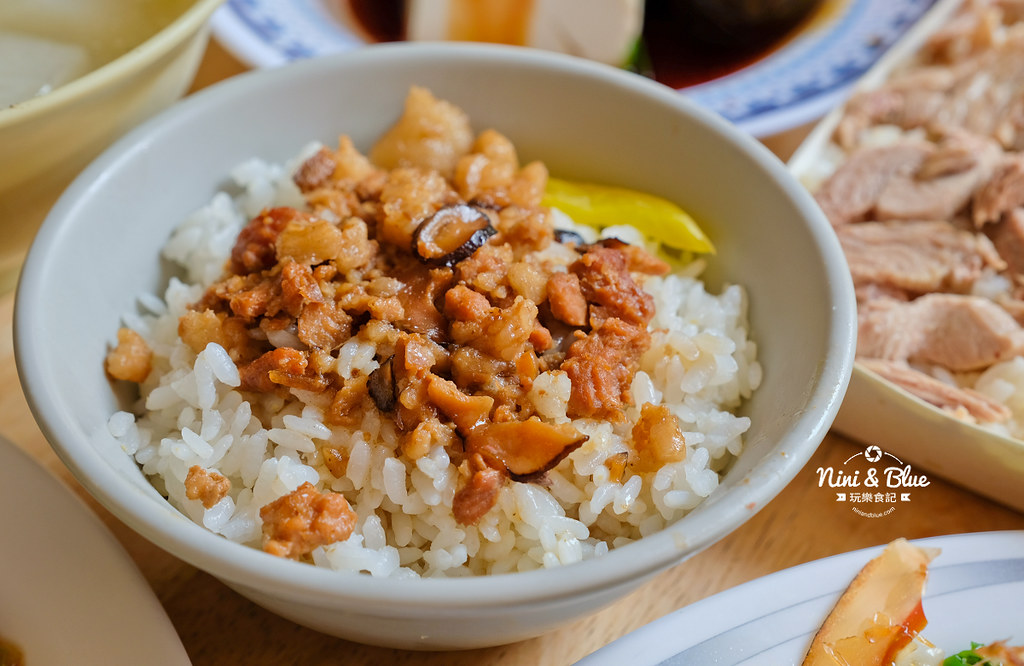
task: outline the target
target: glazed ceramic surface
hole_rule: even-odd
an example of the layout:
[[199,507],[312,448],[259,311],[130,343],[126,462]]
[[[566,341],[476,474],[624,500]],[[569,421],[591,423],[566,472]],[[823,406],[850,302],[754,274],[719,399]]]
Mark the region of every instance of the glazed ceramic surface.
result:
[[[619,70],[570,57],[499,46],[436,44],[385,45],[244,75],[197,94],[132,132],[90,166],[64,195],[43,226],[28,257],[15,303],[16,355],[25,393],[48,440],[84,486],[129,526],[173,554],[214,575],[263,606],[315,629],[363,642],[410,648],[464,648],[510,642],[539,634],[594,611],[728,534],[771,500],[799,470],[824,437],[845,391],[852,362],[855,317],[853,290],[837,240],[812,199],[775,157],[756,141],[667,88]],[[562,568],[471,579],[388,580],[322,570],[231,543],[189,521],[165,501],[105,431],[108,415],[129,403],[119,401],[103,371],[103,360],[124,312],[134,310],[139,293],[161,290],[169,277],[158,255],[172,229],[223,186],[229,169],[251,156],[277,161],[292,156],[311,140],[333,143],[344,132],[363,150],[398,117],[407,90],[416,83],[464,108],[477,131],[493,126],[511,138],[523,160],[544,159],[552,174],[644,190],[679,202],[705,227],[718,248],[706,276],[713,289],[735,281],[749,289],[750,316],[764,370],[764,383],[742,410],[753,420],[744,452],[706,503],[670,528],[598,558]]]

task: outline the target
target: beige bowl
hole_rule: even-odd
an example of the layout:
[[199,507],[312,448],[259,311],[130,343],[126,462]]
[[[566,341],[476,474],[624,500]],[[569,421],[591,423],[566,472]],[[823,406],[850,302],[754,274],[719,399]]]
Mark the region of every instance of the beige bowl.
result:
[[127,130],[170,104],[184,94],[191,82],[208,40],[207,20],[222,0],[197,0],[178,17],[142,43],[116,59],[46,94],[0,110],[0,277],[0,293],[12,288],[24,255],[39,225],[53,203],[78,172],[115,139]]
[[[38,233],[19,283],[15,319],[16,358],[26,397],[48,440],[83,485],[120,519],[154,543],[211,574],[264,607],[315,629],[358,641],[407,648],[466,648],[522,640],[599,609],[731,532],[772,499],[801,468],[823,438],[839,406],[852,366],[855,325],[853,287],[836,237],[808,193],[761,144],[668,88],[620,70],[579,59],[520,48],[458,44],[404,44],[378,46],[244,75],[195,94],[128,135],[91,165],[66,192]],[[310,141],[333,142],[344,131],[362,151],[392,123],[411,84],[422,85],[466,110],[476,130],[495,127],[512,139],[524,160],[543,159],[555,175],[643,189],[683,204],[710,233],[718,249],[706,276],[716,292],[725,280],[746,285],[765,380],[742,410],[752,421],[744,449],[716,491],[700,507],[666,529],[599,557],[559,568],[472,578],[393,579],[341,573],[282,559],[227,540],[188,520],[159,495],[106,428],[109,415],[130,403],[119,401],[103,371],[103,359],[123,313],[135,309],[139,294],[160,290],[169,278],[159,254],[172,229],[224,185],[226,173],[251,155],[279,162]]]

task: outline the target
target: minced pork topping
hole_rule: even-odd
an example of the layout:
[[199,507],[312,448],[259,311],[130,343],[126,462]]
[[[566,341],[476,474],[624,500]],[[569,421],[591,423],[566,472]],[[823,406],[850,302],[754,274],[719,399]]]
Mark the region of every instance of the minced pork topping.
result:
[[[494,505],[500,488],[507,483],[543,482],[544,474],[587,439],[569,423],[557,424],[540,419],[528,394],[538,373],[561,369],[572,381],[567,416],[622,422],[638,360],[652,341],[648,329],[655,303],[640,285],[645,275],[665,275],[670,266],[640,247],[612,239],[585,245],[578,236],[556,230],[550,209],[540,206],[548,171],[539,161],[520,166],[513,144],[497,131],[486,130],[474,139],[464,112],[421,89],[412,89],[402,118],[365,157],[343,136],[336,149],[321,148],[294,175],[308,206],[266,208],[239,233],[224,273],[179,321],[179,337],[198,354],[210,343],[220,344],[238,367],[242,391],[262,393],[298,391],[319,394],[327,425],[353,425],[366,410],[379,410],[395,422],[401,437],[400,455],[416,460],[440,442],[458,465],[460,479],[452,509],[458,523],[473,524]],[[319,545],[348,538],[356,518],[340,493],[320,493],[309,485],[263,508],[264,549],[279,555],[301,558]],[[641,445],[635,462],[648,471],[685,453],[676,418],[665,408],[645,409],[637,433]],[[138,382],[145,380],[148,355],[138,336],[125,332],[107,367],[113,377]],[[336,371],[337,350],[352,337],[374,345],[379,367],[369,375],[343,376]],[[216,480],[193,471],[191,496],[215,502],[221,489]],[[339,477],[347,465],[343,451],[323,451],[325,466]],[[625,460],[608,461],[621,475]]]

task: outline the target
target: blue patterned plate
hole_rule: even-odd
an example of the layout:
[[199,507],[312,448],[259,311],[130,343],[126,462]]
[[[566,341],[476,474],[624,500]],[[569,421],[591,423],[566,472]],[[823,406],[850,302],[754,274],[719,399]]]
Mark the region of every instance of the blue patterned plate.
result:
[[[878,547],[851,552],[797,566],[735,587],[686,607],[630,633],[578,662],[576,666],[611,666],[621,664],[633,666],[799,666],[811,640],[845,588],[863,566],[882,550]],[[1024,643],[1020,601],[1024,592],[1024,531],[1006,531],[946,536],[914,541],[916,545],[941,548],[942,553],[931,563],[923,605],[928,624],[922,635],[949,654],[969,648],[972,641],[983,643],[1006,639],[1013,644]]]
[[[720,114],[757,136],[768,136],[814,120],[842,101],[853,84],[936,0],[823,0],[821,7],[779,47],[743,69],[702,84],[682,89],[689,97]],[[242,61],[254,67],[276,66],[292,60],[353,49],[369,43],[370,38],[346,10],[343,0],[229,0],[214,16],[213,27],[217,39]]]

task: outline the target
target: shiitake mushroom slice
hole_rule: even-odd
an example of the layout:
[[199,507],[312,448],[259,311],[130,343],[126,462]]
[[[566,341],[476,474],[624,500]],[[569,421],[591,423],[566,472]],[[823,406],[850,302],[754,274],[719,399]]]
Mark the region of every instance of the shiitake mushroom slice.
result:
[[565,244],[574,244],[581,247],[585,245],[585,240],[582,235],[574,231],[556,228],[554,231],[554,238],[558,243]]
[[389,412],[394,410],[397,403],[397,389],[393,366],[393,357],[390,357],[377,368],[371,372],[367,380],[368,393],[377,407],[383,412]]
[[412,239],[412,252],[422,262],[432,266],[450,267],[469,257],[496,233],[487,214],[481,208],[467,204],[456,204],[443,207],[421,222],[415,230]]
[[471,455],[479,453],[493,467],[506,470],[513,481],[530,482],[539,479],[569,454],[589,439],[587,435],[579,433],[572,424],[551,424],[540,420],[535,416],[527,420],[492,423],[475,429],[465,438],[465,450]]

